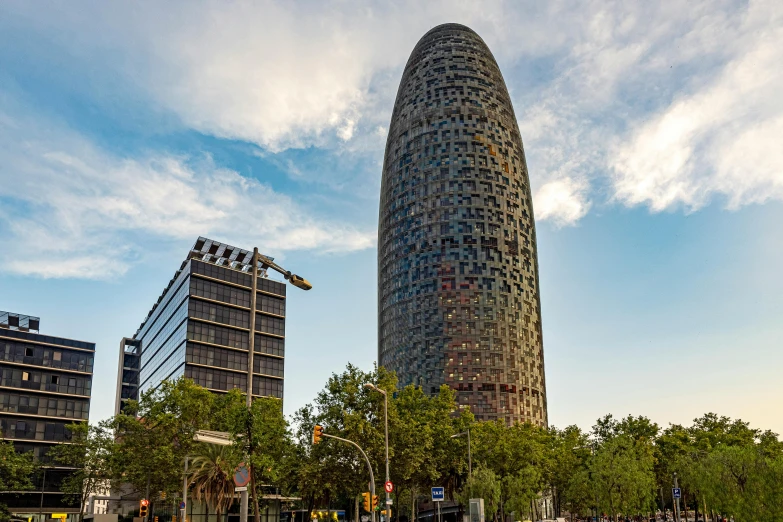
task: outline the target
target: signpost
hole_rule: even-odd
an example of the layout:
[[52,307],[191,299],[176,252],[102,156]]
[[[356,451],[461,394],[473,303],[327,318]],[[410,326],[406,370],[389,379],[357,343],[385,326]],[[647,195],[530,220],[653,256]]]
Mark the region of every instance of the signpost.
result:
[[674,499],[680,499],[681,497],[681,489],[679,488],[673,488],[672,491],[672,495]]
[[393,491],[393,483],[390,481],[386,481],[384,487],[386,492],[388,493],[392,493]]
[[250,474],[248,468],[242,462],[236,469],[233,476],[234,483],[237,488],[245,487],[250,481]]
[[432,487],[431,489],[432,501],[437,503],[438,522],[442,522],[441,515],[441,503],[445,498],[445,491],[443,487]]

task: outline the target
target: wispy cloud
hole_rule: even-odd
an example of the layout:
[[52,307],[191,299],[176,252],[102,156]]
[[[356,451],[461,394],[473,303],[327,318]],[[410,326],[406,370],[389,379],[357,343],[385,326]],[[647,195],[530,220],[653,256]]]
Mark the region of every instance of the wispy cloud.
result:
[[[257,245],[270,253],[314,248],[323,252],[360,250],[373,246],[376,233],[314,216],[289,197],[276,192],[266,185],[227,169],[217,167],[208,156],[188,157],[154,154],[127,159],[107,153],[83,138],[65,129],[52,130],[52,122],[21,120],[0,112],[0,200],[4,209],[0,217],[5,229],[0,264],[5,271],[44,277],[102,278],[125,273],[147,239],[191,239],[201,234],[231,239],[240,245]],[[37,135],[40,128],[48,128],[46,137]]]
[[[135,2],[131,4],[96,3],[78,11],[65,2],[44,12],[19,3],[8,8],[9,18],[57,44],[87,69],[122,78],[128,90],[144,93],[154,108],[173,115],[184,127],[215,136],[252,142],[268,152],[315,146],[377,171],[337,168],[326,181],[321,170],[285,157],[287,170],[295,180],[376,193],[383,147],[383,128],[387,127],[402,67],[417,39],[432,26],[452,20],[475,28],[498,57],[512,95],[528,159],[538,218],[562,226],[578,222],[589,210],[605,204],[644,205],[654,212],[680,205],[695,210],[722,194],[731,207],[780,198],[781,161],[776,144],[783,116],[780,69],[781,11],[775,0],[714,0],[643,2],[554,0],[546,3],[429,1],[371,2],[262,2],[202,2],[196,9],[185,3]],[[140,158],[136,165],[147,165],[152,159]]]
[[678,96],[667,108],[635,127],[630,138],[620,143],[611,156],[615,197],[626,205],[646,204],[654,211],[680,206],[693,211],[705,205],[715,196],[723,196],[729,208],[783,198],[783,110],[783,11],[762,4],[751,6],[740,31],[727,34],[738,48],[736,54],[712,81],[689,93]]

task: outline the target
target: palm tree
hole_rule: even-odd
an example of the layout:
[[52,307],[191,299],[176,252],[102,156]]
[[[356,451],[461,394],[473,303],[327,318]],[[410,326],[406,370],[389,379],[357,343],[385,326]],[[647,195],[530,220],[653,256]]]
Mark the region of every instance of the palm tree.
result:
[[234,485],[232,475],[236,465],[232,464],[231,451],[230,447],[204,443],[198,446],[198,453],[192,459],[192,466],[189,479],[193,489],[194,498],[198,501],[206,503],[207,507],[215,510],[218,522],[221,522],[220,515],[228,510],[234,501]]

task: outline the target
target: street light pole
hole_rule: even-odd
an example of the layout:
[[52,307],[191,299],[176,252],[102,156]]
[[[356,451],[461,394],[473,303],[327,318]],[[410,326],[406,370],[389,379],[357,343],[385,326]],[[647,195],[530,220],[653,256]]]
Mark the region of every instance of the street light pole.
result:
[[375,496],[375,485],[374,476],[371,464],[366,454],[362,448],[356,443],[347,439],[332,435],[329,435],[325,433],[321,433],[322,437],[332,438],[338,440],[348,443],[352,445],[358,449],[364,458],[368,467],[370,478],[371,500],[370,498],[371,510],[371,522],[375,522],[375,513],[372,507],[372,500]]
[[469,428],[464,432],[459,433],[451,436],[451,438],[456,438],[467,434],[468,448],[468,455],[469,475],[469,479],[473,478],[472,477],[472,468],[471,449],[470,430]]
[[[384,395],[384,408],[385,430],[385,476],[386,483],[390,483],[389,460],[389,453],[388,410],[388,397],[387,392],[371,383],[364,384],[365,388],[371,389]],[[385,509],[389,510],[390,493],[384,487],[385,491],[386,504]],[[387,520],[391,520],[391,517],[387,516]]]

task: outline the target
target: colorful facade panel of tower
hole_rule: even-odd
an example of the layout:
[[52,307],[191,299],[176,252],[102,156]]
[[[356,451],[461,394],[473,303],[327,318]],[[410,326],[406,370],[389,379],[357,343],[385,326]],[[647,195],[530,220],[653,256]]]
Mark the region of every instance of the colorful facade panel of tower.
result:
[[468,27],[447,23],[430,30],[416,45],[405,67],[391,119],[384,160],[379,219],[378,263],[379,275],[379,364],[398,373],[401,385],[415,384],[434,394],[443,383],[457,391],[460,408],[469,408],[479,420],[501,419],[547,425],[547,415],[536,240],[529,178],[520,134],[509,95],[497,63],[483,40]]

